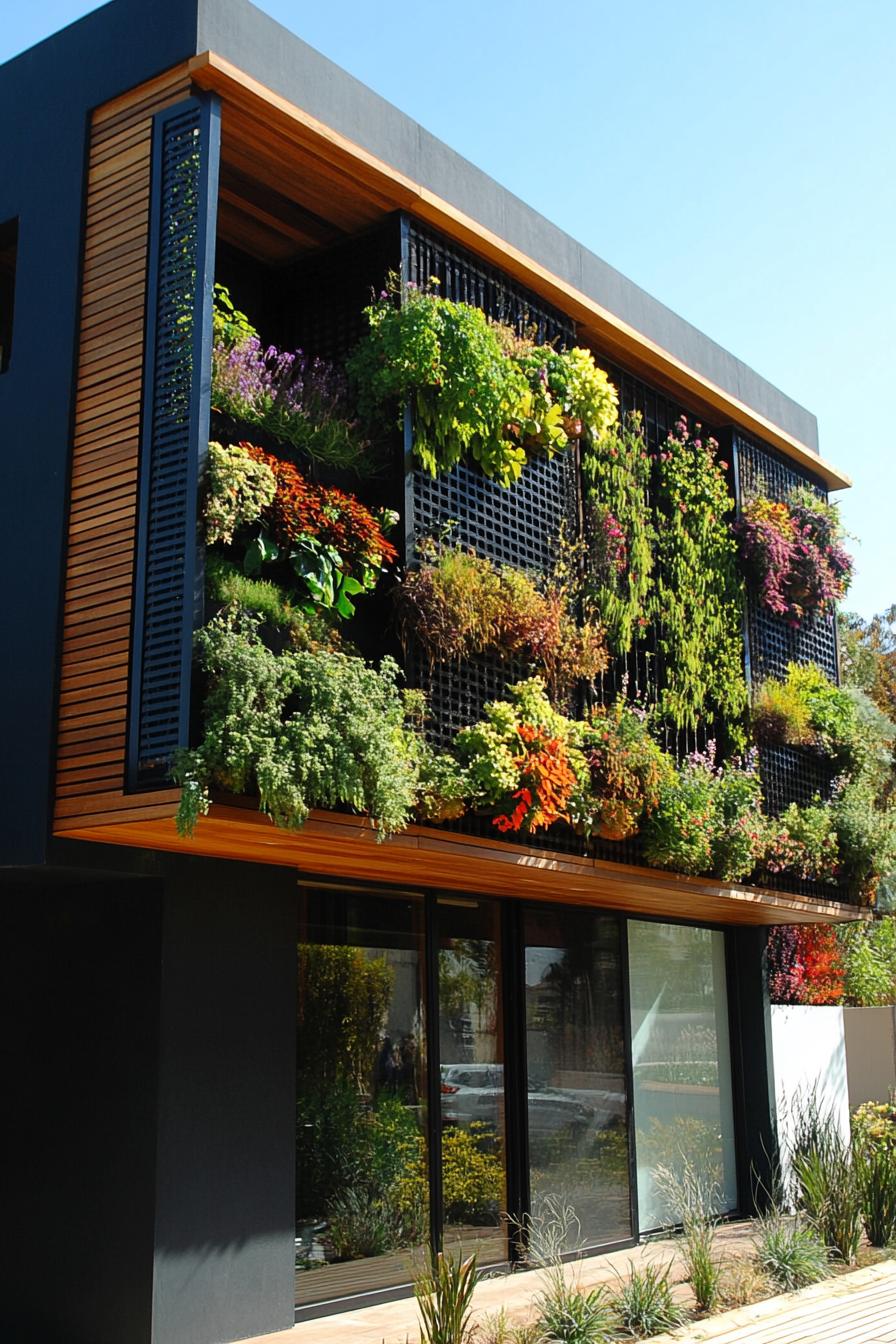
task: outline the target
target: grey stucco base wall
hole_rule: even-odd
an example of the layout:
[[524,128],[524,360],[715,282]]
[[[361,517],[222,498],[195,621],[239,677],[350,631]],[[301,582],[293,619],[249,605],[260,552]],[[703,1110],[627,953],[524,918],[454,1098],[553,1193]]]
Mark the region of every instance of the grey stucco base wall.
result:
[[178,863],[165,883],[162,941],[159,1099],[152,1344],[208,1344],[288,1328],[294,1318],[294,1223],[296,924],[295,876],[289,870],[197,861]]

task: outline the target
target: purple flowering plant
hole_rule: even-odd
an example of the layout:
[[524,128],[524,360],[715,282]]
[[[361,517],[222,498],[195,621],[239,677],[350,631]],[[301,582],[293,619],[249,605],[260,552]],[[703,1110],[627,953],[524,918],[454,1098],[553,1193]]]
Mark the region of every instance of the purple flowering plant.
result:
[[340,369],[322,360],[308,358],[301,350],[286,351],[270,345],[265,346],[245,315],[235,310],[225,290],[217,285],[215,299],[214,341],[212,360],[212,409],[244,424],[256,426],[315,461],[360,473],[371,468],[370,448],[350,410],[345,376]]

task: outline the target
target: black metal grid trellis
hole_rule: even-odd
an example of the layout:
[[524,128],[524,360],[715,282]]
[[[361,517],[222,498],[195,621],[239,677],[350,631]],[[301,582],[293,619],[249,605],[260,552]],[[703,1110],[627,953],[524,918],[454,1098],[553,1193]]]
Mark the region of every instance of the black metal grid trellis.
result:
[[[754,585],[747,585],[747,635],[751,678],[754,689],[767,677],[785,677],[788,663],[814,662],[835,682],[839,681],[835,620],[833,616],[809,615],[796,628],[764,606]],[[829,763],[810,752],[784,747],[761,749],[760,768],[768,812],[778,815],[790,802],[809,803],[816,794],[826,799],[830,793],[833,772]],[[756,492],[783,502],[795,487],[808,486],[822,499],[828,498],[819,478],[788,461],[773,449],[737,431],[733,436],[733,452],[736,456],[740,507]]]
[[[544,577],[551,571],[557,538],[564,527],[574,536],[577,525],[577,487],[574,457],[568,452],[550,459],[541,456],[528,464],[517,483],[509,489],[486,477],[477,467],[461,462],[450,472],[434,478],[416,464],[410,466],[405,491],[407,564],[415,564],[415,543],[448,534],[453,544],[472,547],[477,553],[497,563],[510,564]],[[477,305],[490,316],[522,330],[535,329],[539,340],[571,343],[575,335],[570,321],[486,264],[408,220],[403,237],[403,275],[409,283],[424,285],[437,278],[441,296]],[[413,682],[427,689],[431,712],[429,731],[434,742],[446,746],[458,729],[477,720],[486,701],[499,697],[508,685],[528,674],[525,662],[484,655],[458,664],[431,663],[420,650],[410,650],[408,673]]]

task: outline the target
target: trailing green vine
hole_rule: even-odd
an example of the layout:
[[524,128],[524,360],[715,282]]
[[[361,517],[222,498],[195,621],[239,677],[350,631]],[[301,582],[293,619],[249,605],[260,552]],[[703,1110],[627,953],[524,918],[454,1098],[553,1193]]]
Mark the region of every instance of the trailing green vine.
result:
[[651,519],[648,496],[651,465],[639,414],[633,413],[596,440],[590,437],[583,442],[581,465],[586,491],[587,580],[586,594],[605,627],[610,647],[618,654],[627,653],[645,624],[653,577],[655,531]]
[[735,505],[726,485],[723,465],[717,460],[718,444],[712,437],[702,437],[699,423],[692,434],[682,416],[657,455],[656,504],[658,512],[655,580],[652,613],[658,628],[658,646],[664,657],[665,682],[659,708],[678,727],[694,727],[699,719],[721,714],[734,737],[740,737],[739,722],[749,702],[743,671],[742,615],[744,602],[743,587],[735,565],[736,543],[727,520]]

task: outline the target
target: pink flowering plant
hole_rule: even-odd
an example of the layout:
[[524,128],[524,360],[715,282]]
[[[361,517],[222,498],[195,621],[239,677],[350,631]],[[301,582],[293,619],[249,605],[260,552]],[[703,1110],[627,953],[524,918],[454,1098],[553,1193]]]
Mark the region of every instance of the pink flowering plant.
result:
[[709,742],[705,753],[692,753],[660,790],[659,804],[644,825],[644,853],[649,865],[693,875],[713,876],[725,881],[742,880],[752,872],[763,847],[762,793],[755,753],[717,766],[715,742]]
[[211,399],[212,409],[240,423],[258,427],[313,460],[339,468],[360,472],[372,468],[371,450],[349,408],[346,378],[340,369],[320,359],[310,359],[300,350],[288,351],[264,344],[246,316],[234,309],[226,290],[216,285]]
[[810,805],[801,806],[793,802],[776,818],[768,818],[765,822],[759,865],[760,880],[772,884],[781,875],[803,880],[834,884],[838,880],[840,869],[838,836],[831,807],[817,798]]
[[826,613],[846,593],[852,576],[853,562],[843,545],[844,534],[836,504],[830,504],[805,486],[792,491],[786,502],[772,500],[761,494],[749,500],[734,528],[739,544],[741,562],[748,577],[758,584],[762,604],[796,628],[810,612]]

